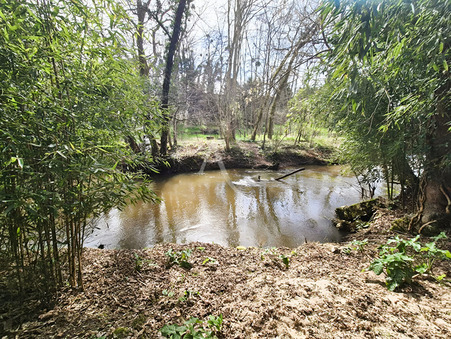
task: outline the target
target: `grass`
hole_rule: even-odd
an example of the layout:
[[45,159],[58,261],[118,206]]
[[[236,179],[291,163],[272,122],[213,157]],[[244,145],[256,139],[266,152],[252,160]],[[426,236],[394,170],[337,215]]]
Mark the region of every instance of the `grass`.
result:
[[[341,143],[341,138],[336,135],[325,128],[320,128],[309,125],[305,127],[303,134],[304,136],[298,144],[299,146],[307,148],[337,148]],[[178,140],[184,143],[195,142],[201,140],[208,140],[209,137],[213,137],[217,140],[222,140],[217,126],[180,126],[178,132]],[[283,125],[276,125],[274,128],[275,132],[272,140],[266,139],[266,145],[270,148],[277,148],[281,146],[286,147],[293,146],[296,139],[296,131],[291,131],[291,133],[287,133],[287,128]],[[237,130],[236,135],[237,141],[250,141],[251,130]],[[263,142],[263,134],[258,134],[256,140],[259,143]]]
[[195,139],[200,139],[205,140],[209,137],[214,136],[212,137],[219,138],[219,128],[214,126],[210,127],[203,125],[200,126],[179,126],[177,137],[180,140],[187,141]]

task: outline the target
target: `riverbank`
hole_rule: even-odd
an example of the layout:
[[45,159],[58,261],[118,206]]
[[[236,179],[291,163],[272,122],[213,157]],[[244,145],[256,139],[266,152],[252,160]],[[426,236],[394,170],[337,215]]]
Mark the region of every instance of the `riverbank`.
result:
[[[377,255],[379,246],[395,235],[390,229],[391,222],[400,216],[402,212],[386,209],[379,209],[368,227],[348,236],[343,243],[307,243],[295,249],[279,248],[226,248],[215,244],[193,243],[184,245],[164,244],[146,250],[112,250],[86,249],[84,255],[85,290],[81,292],[63,288],[58,295],[55,307],[43,310],[20,325],[11,323],[2,310],[3,334],[23,338],[162,338],[159,330],[166,325],[181,324],[194,316],[203,322],[197,325],[207,327],[209,316],[223,317],[221,329],[217,334],[219,338],[378,338],[383,337],[406,338],[447,338],[451,332],[451,285],[448,279],[451,275],[451,261],[437,263],[434,274],[448,276],[440,283],[425,276],[416,277],[414,284],[392,293],[385,286],[384,277],[365,270]],[[360,252],[350,241],[368,239],[368,243]],[[189,265],[181,264],[184,260],[176,256],[185,251]],[[442,240],[441,248],[450,248],[451,242]],[[30,307],[31,302],[21,307]]]
[[166,160],[170,167],[163,164],[156,166],[161,174],[170,174],[190,172],[195,172],[200,170],[235,169],[245,168],[246,169],[274,169],[305,165],[326,165],[332,162],[332,157],[334,152],[334,148],[322,147],[318,147],[295,146],[291,144],[282,143],[276,147],[273,146],[262,149],[261,142],[240,141],[233,145],[230,151],[226,152],[223,140],[213,139],[200,139],[200,140],[184,142],[178,145],[176,149],[171,152]]

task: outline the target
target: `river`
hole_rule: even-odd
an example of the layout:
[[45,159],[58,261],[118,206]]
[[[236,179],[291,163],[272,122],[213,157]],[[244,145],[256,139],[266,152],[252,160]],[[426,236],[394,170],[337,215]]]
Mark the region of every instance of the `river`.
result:
[[296,247],[307,241],[339,241],[340,235],[331,222],[336,207],[355,203],[360,200],[360,192],[355,178],[341,174],[341,166],[306,166],[305,170],[279,181],[273,179],[291,171],[230,170],[183,174],[157,179],[152,184],[152,188],[162,199],[161,204],[140,203],[128,206],[121,211],[113,209],[94,222],[93,232],[85,239],[85,246],[94,247],[138,249],[149,247],[161,242],[187,243],[196,241],[221,244],[225,246]]

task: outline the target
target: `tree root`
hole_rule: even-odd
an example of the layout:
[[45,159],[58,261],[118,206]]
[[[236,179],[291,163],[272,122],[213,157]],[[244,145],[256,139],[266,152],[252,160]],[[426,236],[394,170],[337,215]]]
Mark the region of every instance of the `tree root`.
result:
[[444,184],[440,185],[440,190],[447,200],[447,205],[445,210],[446,212],[446,214],[451,214],[451,199],[449,195],[447,194],[443,185]]
[[422,230],[429,225],[434,224],[432,223],[437,222],[437,220],[434,220],[430,221],[422,225],[418,231],[418,234],[421,234]]
[[[427,182],[426,175],[423,175],[419,187],[419,191],[418,195],[419,199],[418,206],[418,211],[415,216],[413,216],[410,222],[408,227],[408,231],[411,232],[415,224],[416,224],[420,223],[423,216],[423,213],[426,200],[425,187],[427,186]],[[421,231],[424,227],[424,224],[420,229]]]

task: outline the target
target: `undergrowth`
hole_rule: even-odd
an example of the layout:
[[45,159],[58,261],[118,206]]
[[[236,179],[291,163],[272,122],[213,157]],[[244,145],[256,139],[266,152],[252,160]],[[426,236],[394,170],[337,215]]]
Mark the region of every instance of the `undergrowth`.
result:
[[201,320],[195,317],[192,317],[186,321],[185,321],[183,325],[179,325],[175,324],[167,325],[160,329],[161,334],[165,337],[175,339],[190,339],[213,338],[217,338],[221,331],[223,319],[222,315],[216,316],[210,315],[206,321]]
[[391,291],[403,286],[411,284],[413,279],[420,275],[428,275],[433,277],[438,281],[442,280],[445,276],[434,276],[433,271],[434,265],[437,260],[451,259],[451,254],[449,250],[444,250],[437,247],[437,242],[441,239],[445,239],[447,235],[443,232],[435,237],[431,237],[432,241],[422,245],[419,241],[420,236],[410,239],[402,239],[397,236],[393,239],[390,239],[380,247],[379,257],[372,262],[368,269],[379,275],[384,272],[386,276],[386,286]]

